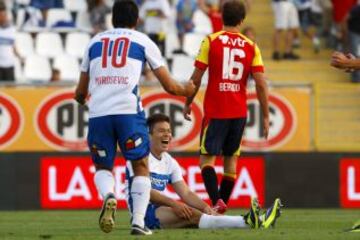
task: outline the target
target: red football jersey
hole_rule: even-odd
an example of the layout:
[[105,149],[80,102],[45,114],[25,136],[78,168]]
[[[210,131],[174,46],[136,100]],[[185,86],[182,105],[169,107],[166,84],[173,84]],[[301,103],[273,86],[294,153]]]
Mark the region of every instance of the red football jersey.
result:
[[207,118],[235,118],[246,117],[247,113],[246,94],[247,81],[249,74],[257,72],[264,72],[264,67],[260,51],[256,44],[241,34],[223,31],[208,35],[203,41],[200,50],[195,62],[195,67],[205,71],[208,67],[209,75],[208,84],[205,95],[204,104],[204,113]]

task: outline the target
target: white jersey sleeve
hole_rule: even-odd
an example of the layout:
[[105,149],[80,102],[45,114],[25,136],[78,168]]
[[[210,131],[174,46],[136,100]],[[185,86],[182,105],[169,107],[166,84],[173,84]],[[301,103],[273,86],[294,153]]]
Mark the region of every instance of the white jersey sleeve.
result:
[[172,170],[171,173],[171,183],[173,184],[180,181],[183,181],[182,170],[178,162],[173,158],[169,155],[171,159],[171,166]]
[[90,64],[89,51],[91,44],[90,46],[91,42],[86,49],[83,56],[81,65],[80,66],[80,71],[83,72],[88,72],[89,70]]
[[160,51],[158,47],[154,42],[149,39],[147,48],[145,48],[145,57],[150,66],[152,70],[154,70],[162,66],[164,66],[164,62]]

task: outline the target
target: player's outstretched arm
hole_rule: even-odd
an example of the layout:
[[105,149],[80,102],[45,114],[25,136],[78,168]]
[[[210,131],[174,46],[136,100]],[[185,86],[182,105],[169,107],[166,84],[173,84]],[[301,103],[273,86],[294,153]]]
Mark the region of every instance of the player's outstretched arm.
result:
[[75,99],[79,104],[84,105],[88,94],[89,77],[88,73],[84,72],[81,72],[80,75],[80,79],[75,91]]
[[155,75],[161,84],[165,91],[173,95],[182,96],[188,97],[189,96],[193,95],[195,91],[195,86],[193,82],[191,81],[185,82],[187,83],[182,84],[173,79],[167,69],[163,66],[162,66],[152,71],[156,74]]
[[205,202],[197,195],[189,189],[188,185],[182,180],[172,184],[173,187],[175,192],[179,195],[180,199],[186,203],[188,205],[200,211],[211,215],[215,214],[212,210],[210,206]]
[[355,70],[355,69],[359,70],[360,68],[360,61],[359,57],[358,59],[354,56],[352,54],[348,54],[346,55],[340,52],[335,51],[332,55],[331,60],[331,66],[341,69],[350,69]]
[[264,73],[261,72],[257,72],[253,74],[254,81],[255,79],[257,97],[261,107],[263,118],[263,126],[264,135],[265,139],[267,139],[269,131],[269,112],[268,93],[268,88],[267,84],[265,80]]
[[195,67],[195,68],[191,77],[190,80],[192,80],[195,86],[195,91],[192,96],[187,97],[183,112],[184,118],[189,121],[191,121],[190,115],[191,113],[191,105],[201,85],[201,83],[202,77],[205,71]]
[[184,219],[190,219],[192,215],[192,211],[190,207],[189,207],[185,204],[178,202],[162,194],[158,191],[154,189],[151,189],[150,194],[150,201],[154,204],[158,205],[159,206],[164,206],[171,207],[176,215]]

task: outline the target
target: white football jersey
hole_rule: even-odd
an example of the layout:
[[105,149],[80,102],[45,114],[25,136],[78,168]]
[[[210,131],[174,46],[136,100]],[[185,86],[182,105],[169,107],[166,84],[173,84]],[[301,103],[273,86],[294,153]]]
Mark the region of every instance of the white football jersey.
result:
[[134,30],[123,28],[117,28],[100,33],[92,38],[84,55],[81,67],[81,72],[87,72],[90,78],[89,87],[90,100],[88,104],[89,108],[89,118],[95,117],[120,114],[135,114],[143,110],[140,99],[138,86],[142,71],[146,61],[153,70],[165,65],[164,64],[159,48],[144,34]]
[[[150,152],[148,161],[149,165],[150,177],[151,179],[152,189],[155,189],[159,191],[164,191],[167,185],[183,180],[182,170],[178,163],[172,156],[165,151],[162,155],[161,159],[155,158]],[[128,184],[131,179],[134,175],[130,160],[128,161],[126,163],[126,189],[128,189]]]

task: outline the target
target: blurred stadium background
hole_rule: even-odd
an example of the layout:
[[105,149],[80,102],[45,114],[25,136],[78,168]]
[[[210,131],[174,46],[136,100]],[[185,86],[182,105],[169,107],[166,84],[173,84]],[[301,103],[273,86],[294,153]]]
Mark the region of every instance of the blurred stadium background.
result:
[[[238,172],[238,179],[229,207],[247,207],[251,196],[258,196],[262,205],[268,205],[276,197],[280,196],[287,207],[300,208],[360,208],[360,84],[351,82],[349,74],[329,67],[329,61],[332,50],[340,46],[335,32],[332,43],[327,44],[327,39],[331,39],[331,34],[321,40],[321,50],[316,54],[313,49],[312,41],[300,34],[301,47],[294,51],[302,57],[298,60],[284,60],[276,61],[272,59],[272,44],[274,19],[270,0],[249,0],[250,10],[244,26],[250,26],[256,31],[256,41],[262,51],[271,92],[270,96],[271,122],[270,138],[266,142],[262,138],[259,109],[253,90],[249,90],[249,115]],[[87,109],[80,107],[72,100],[73,92],[79,73],[79,65],[85,48],[92,35],[99,29],[92,25],[87,0],[63,0],[63,8],[50,8],[47,12],[47,19],[43,22],[41,10],[29,6],[31,0],[6,1],[12,23],[16,28],[15,46],[22,58],[15,61],[15,81],[0,81],[0,210],[76,209],[97,209],[102,205],[92,181],[93,171],[86,144],[87,122]],[[193,190],[206,200],[207,196],[199,174],[197,149],[202,112],[202,101],[207,79],[195,100],[192,122],[185,122],[182,116],[183,99],[166,95],[151,76],[145,76],[141,81],[141,90],[145,111],[149,114],[159,111],[169,115],[173,123],[173,152],[184,169],[185,179]],[[171,13],[167,21],[164,59],[176,79],[184,81],[190,77],[194,57],[203,37],[212,31],[210,19],[198,8],[193,15],[194,31],[184,35],[183,52],[176,51],[179,47],[176,24],[176,1],[170,1]],[[120,156],[115,169],[116,181],[116,192],[121,208],[125,208],[124,193],[124,162]],[[105,14],[103,22],[106,28],[111,28],[110,14]],[[110,8],[112,1],[108,0],[103,3]],[[222,170],[219,166],[219,177]]]

